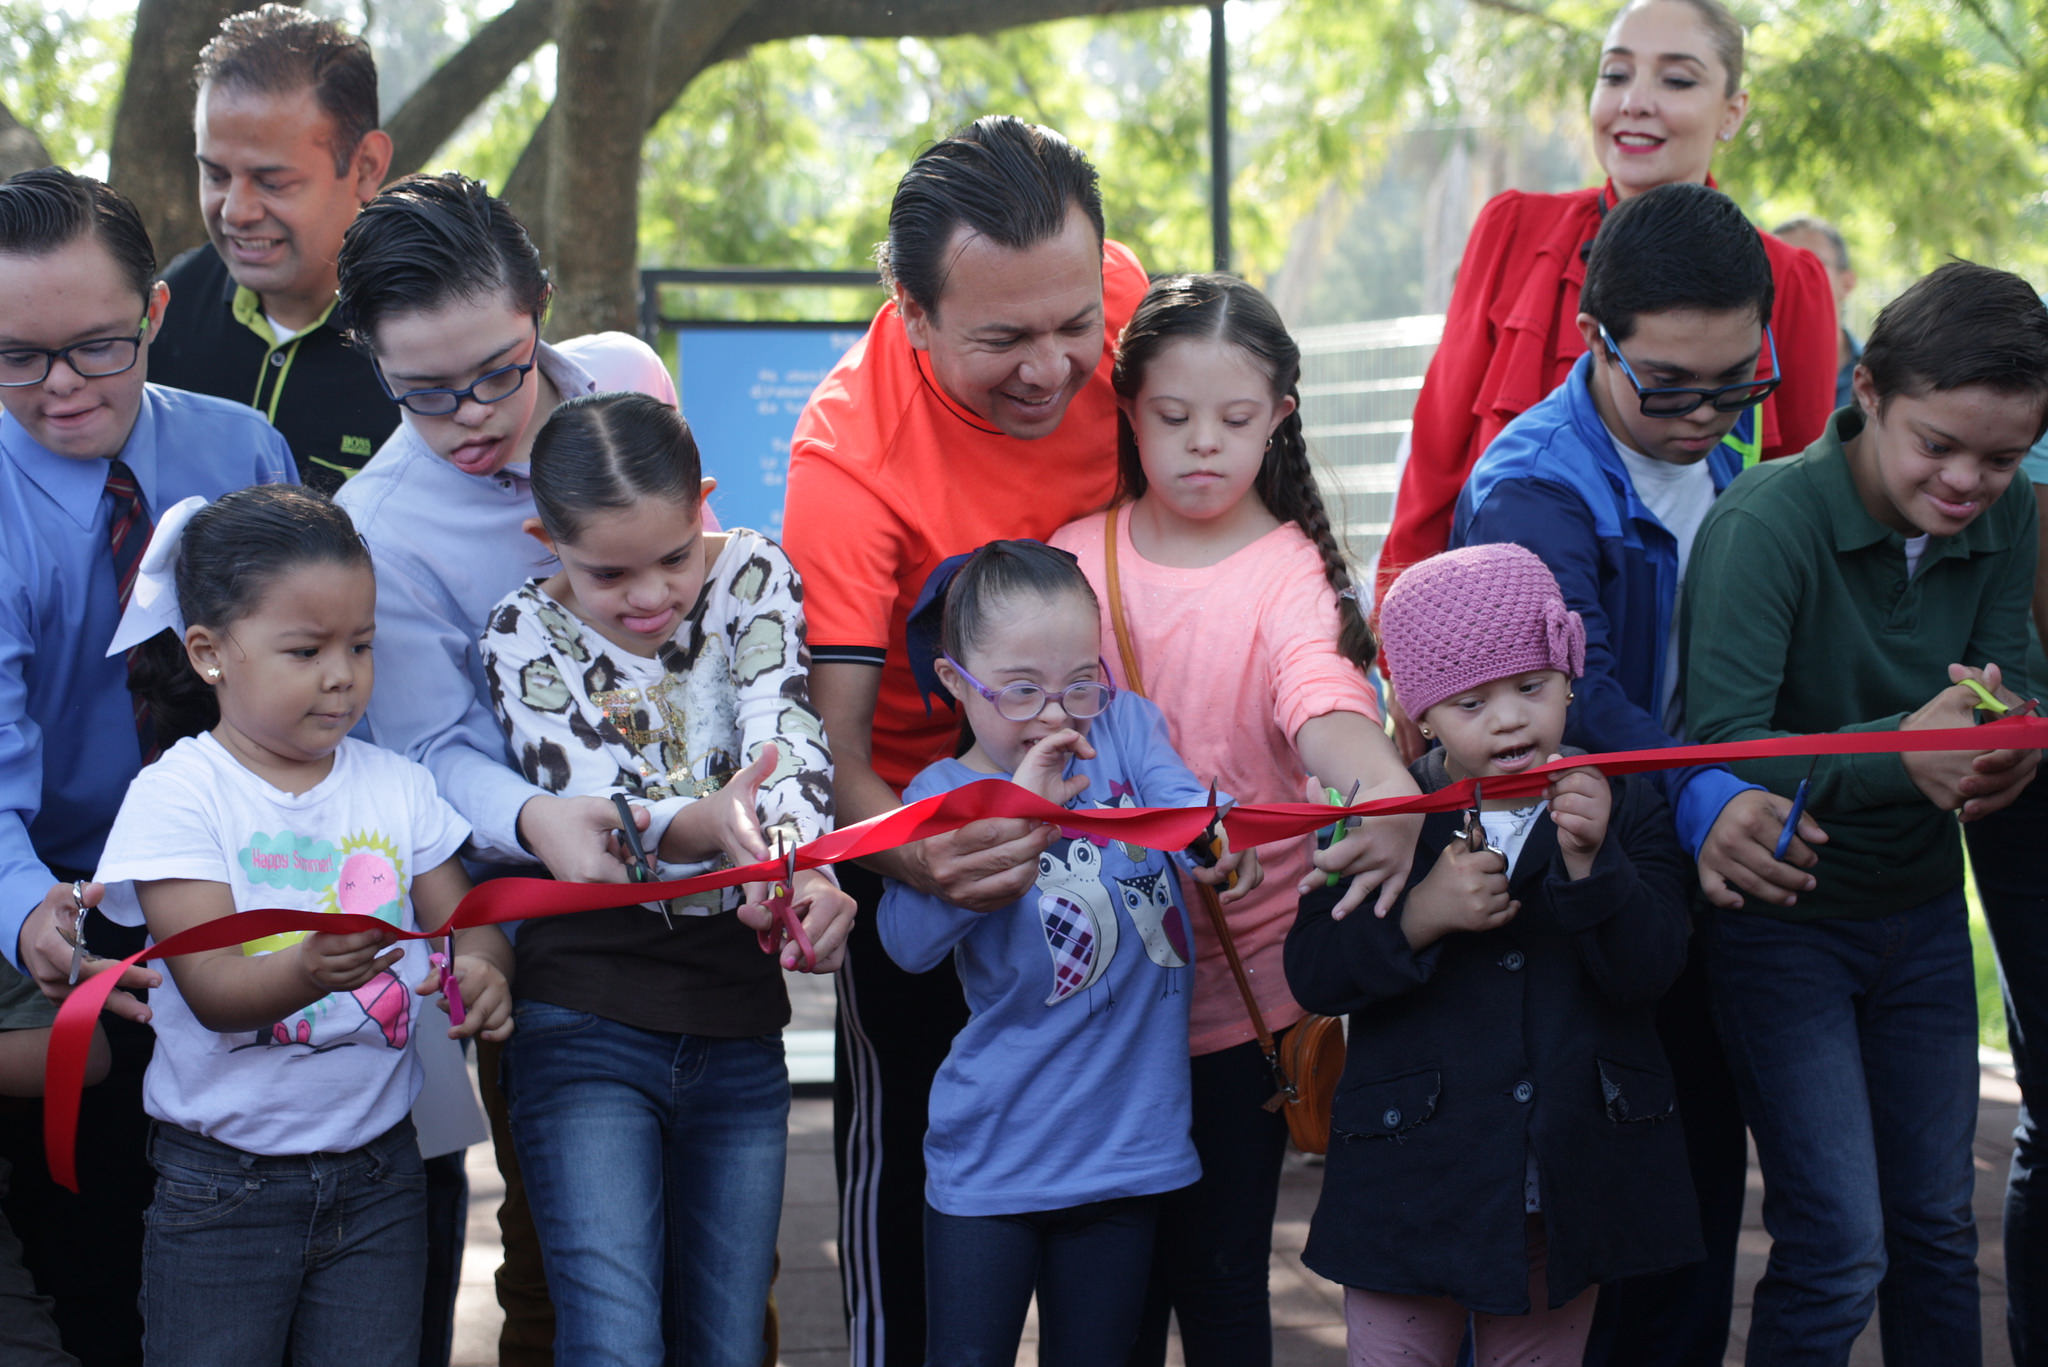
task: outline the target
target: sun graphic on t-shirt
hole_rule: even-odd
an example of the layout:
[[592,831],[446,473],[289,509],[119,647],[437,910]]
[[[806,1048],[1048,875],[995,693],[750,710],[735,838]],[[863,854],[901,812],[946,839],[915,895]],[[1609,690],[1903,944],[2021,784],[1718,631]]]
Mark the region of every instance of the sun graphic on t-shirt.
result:
[[324,892],[322,902],[324,911],[352,913],[376,917],[401,928],[406,887],[401,859],[392,842],[378,834],[358,833],[339,842],[336,848],[340,862],[335,882]]

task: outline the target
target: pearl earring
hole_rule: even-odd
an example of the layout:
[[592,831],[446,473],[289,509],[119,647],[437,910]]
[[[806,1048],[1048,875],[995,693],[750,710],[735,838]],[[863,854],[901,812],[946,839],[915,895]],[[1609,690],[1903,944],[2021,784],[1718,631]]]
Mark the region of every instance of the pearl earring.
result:
[[1426,739],[1432,738],[1432,733],[1427,726],[1419,726],[1418,729],[1421,735]]
[[222,671],[217,667],[209,667],[204,671],[205,675],[209,680],[218,681],[222,676]]

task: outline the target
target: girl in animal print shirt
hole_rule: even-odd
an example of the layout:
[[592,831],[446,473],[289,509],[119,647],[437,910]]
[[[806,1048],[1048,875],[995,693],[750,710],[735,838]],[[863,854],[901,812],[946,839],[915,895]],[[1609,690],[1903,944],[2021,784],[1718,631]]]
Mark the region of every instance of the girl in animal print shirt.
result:
[[[1040,1360],[1075,1367],[1122,1364],[1138,1334],[1160,1194],[1193,1182],[1200,1171],[1191,1141],[1187,1041],[1191,937],[1169,856],[1139,847],[1066,835],[1040,856],[1038,881],[1013,905],[982,915],[891,881],[879,908],[878,932],[890,956],[914,973],[953,955],[971,1014],[937,1074],[930,1097],[925,1222],[928,1361],[955,1364],[1012,1362],[1033,1290],[1040,1306]],[[1176,756],[1157,708],[1140,695],[1116,693],[1097,654],[1098,602],[1072,556],[1033,541],[998,541],[976,551],[946,586],[952,562],[935,571],[910,622],[911,667],[956,701],[971,741],[959,758],[928,766],[905,790],[906,801],[1002,776],[1066,807],[1201,805],[1209,792]],[[1231,903],[1257,884],[1257,860],[1247,852],[1193,875],[1217,883],[1239,872]],[[924,625],[943,600],[942,632]]]
[[[531,1047],[506,1050],[502,1069],[514,1140],[542,1244],[557,1316],[558,1355],[662,1361],[665,1340],[691,1362],[757,1361],[782,1197],[789,1089],[779,1033],[790,1017],[782,969],[836,970],[852,904],[822,869],[795,875],[793,904],[815,943],[816,959],[799,964],[796,944],[762,952],[763,888],[621,907],[530,923],[517,938],[518,966],[532,975],[514,1009]],[[780,843],[808,841],[831,827],[831,773],[821,720],[810,705],[800,583],[780,547],[752,531],[704,532],[697,449],[679,413],[646,395],[617,393],[571,400],[554,411],[532,453],[533,534],[560,559],[558,573],[515,590],[492,611],[481,645],[513,765],[548,792],[625,797],[640,840],[662,878],[767,858]]]

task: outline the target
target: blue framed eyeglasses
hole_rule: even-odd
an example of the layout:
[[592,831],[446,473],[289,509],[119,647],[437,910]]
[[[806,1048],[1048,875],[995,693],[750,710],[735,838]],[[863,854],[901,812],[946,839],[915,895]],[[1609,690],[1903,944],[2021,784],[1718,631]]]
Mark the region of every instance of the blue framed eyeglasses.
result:
[[1755,406],[1771,394],[1781,383],[1774,337],[1768,324],[1763,331],[1770,360],[1770,377],[1713,388],[1644,387],[1603,324],[1599,333],[1603,343],[1637,393],[1641,412],[1646,417],[1665,419],[1687,416],[1703,404],[1710,404],[1717,412],[1738,412]]
[[441,388],[423,388],[408,391],[401,395],[392,390],[379,365],[372,365],[386,397],[410,411],[421,416],[443,416],[455,413],[466,399],[489,406],[509,398],[521,388],[528,374],[537,364],[541,320],[535,318],[533,347],[528,361],[496,368],[481,375],[468,386],[459,389]]
[[[1016,722],[1029,721],[1039,717],[1048,703],[1057,701],[1067,717],[1085,720],[1102,714],[1113,701],[1117,690],[1107,681],[1087,680],[1076,682],[1054,692],[1028,682],[1012,683],[999,690],[992,690],[975,678],[952,656],[941,654],[975,691],[992,704],[1004,719]],[[1104,676],[1108,673],[1106,663],[1099,660]]]

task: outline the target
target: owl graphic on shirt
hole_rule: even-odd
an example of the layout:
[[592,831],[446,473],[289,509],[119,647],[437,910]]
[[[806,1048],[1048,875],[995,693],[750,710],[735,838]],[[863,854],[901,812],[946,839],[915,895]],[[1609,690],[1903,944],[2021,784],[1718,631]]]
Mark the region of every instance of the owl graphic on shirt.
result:
[[1124,911],[1131,916],[1150,960],[1164,968],[1181,968],[1189,962],[1189,936],[1185,916],[1174,894],[1173,875],[1167,871],[1153,871],[1130,878],[1113,878]]
[[1053,988],[1044,1005],[1054,1006],[1086,990],[1099,980],[1115,956],[1119,937],[1118,920],[1112,896],[1101,880],[1103,853],[1087,839],[1075,839],[1040,854],[1037,884],[1039,918],[1053,965]]

